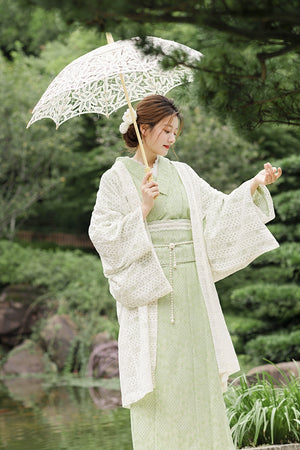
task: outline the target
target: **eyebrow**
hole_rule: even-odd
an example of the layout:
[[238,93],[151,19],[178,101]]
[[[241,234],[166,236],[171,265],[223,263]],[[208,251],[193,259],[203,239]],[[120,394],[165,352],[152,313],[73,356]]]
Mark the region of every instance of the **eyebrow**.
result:
[[[162,125],[165,127],[172,128],[173,128],[172,125],[171,125],[167,123],[167,124]],[[175,128],[175,132],[177,130],[178,132],[178,128]]]

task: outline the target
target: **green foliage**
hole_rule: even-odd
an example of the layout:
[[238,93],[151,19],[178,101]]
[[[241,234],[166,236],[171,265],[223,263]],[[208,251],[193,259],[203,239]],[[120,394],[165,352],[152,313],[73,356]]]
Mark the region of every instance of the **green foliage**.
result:
[[276,209],[281,220],[285,222],[289,222],[292,221],[297,220],[300,214],[300,189],[296,190],[288,191],[277,194],[276,199]]
[[20,47],[27,53],[39,54],[43,45],[48,41],[57,39],[57,37],[66,33],[68,27],[58,10],[46,10],[37,6],[27,5],[25,8],[21,6],[18,0],[0,0],[0,48],[5,55],[10,56],[13,51]]
[[234,344],[235,349],[238,354],[243,354],[244,350],[245,343],[251,339],[255,338],[258,333],[265,333],[268,329],[268,322],[251,317],[245,317],[245,315],[240,316],[231,314],[226,314],[225,318],[227,326]]
[[272,224],[268,225],[268,227],[271,233],[276,236],[277,239],[281,242],[300,242],[300,223],[287,224],[281,223],[275,223],[277,224]]
[[[107,281],[104,277],[101,268],[101,264],[97,256],[77,251],[47,250],[33,249],[29,247],[23,247],[18,244],[1,240],[0,245],[0,285],[11,284],[27,284],[38,287],[42,293],[38,300],[43,303],[49,313],[67,314],[74,320],[78,327],[79,333],[74,342],[64,371],[76,370],[84,375],[91,348],[91,340],[95,334],[105,330],[112,338],[117,339],[118,329],[115,307],[115,302],[109,294]],[[38,331],[43,325],[41,321],[36,327],[33,337],[37,340],[39,335]]]
[[278,362],[292,360],[292,359],[299,360],[300,356],[300,330],[296,330],[289,333],[282,332],[278,333],[278,332],[262,336],[258,336],[248,342],[245,347],[245,351],[252,359],[254,364],[262,364],[265,359]]
[[267,378],[249,387],[246,380],[245,375],[239,379],[241,385],[237,386],[231,386],[225,395],[225,400],[227,412],[234,441],[238,448],[268,444],[284,444],[294,442],[299,442],[300,436],[300,393],[299,384],[300,380],[294,377],[283,387],[275,388],[273,380]]
[[274,252],[268,252],[262,255],[256,260],[255,265],[259,266],[263,266],[267,264],[277,265],[281,267],[287,267],[287,268],[291,267],[295,269],[295,274],[297,274],[297,269],[300,263],[300,243],[284,243]]
[[[259,166],[256,162],[259,156],[259,148],[257,144],[248,142],[245,137],[239,134],[229,122],[225,124],[220,121],[212,114],[205,113],[203,109],[198,106],[183,105],[181,108],[184,119],[184,129],[182,135],[176,144],[175,149],[179,159],[191,165],[197,173],[213,186],[223,191],[229,192],[242,182],[255,174],[256,166],[258,171]],[[170,154],[171,158],[175,159],[171,153]]]
[[279,285],[274,289],[274,284],[256,284],[243,287],[245,288],[236,289],[232,294],[231,298],[232,302],[232,306],[241,311],[245,311],[246,310],[255,318],[272,322],[274,328],[279,324],[287,324],[295,322],[300,318],[300,288],[297,284]]
[[[289,308],[295,313],[297,294],[296,284],[299,280],[299,255],[300,227],[298,223],[299,209],[299,131],[289,126],[264,126],[246,134],[245,127],[252,128],[263,122],[299,123],[299,106],[298,55],[295,50],[298,39],[294,26],[299,6],[295,0],[284,6],[285,23],[282,22],[282,7],[276,2],[226,2],[228,11],[224,11],[224,2],[185,2],[183,9],[177,2],[153,2],[150,9],[134,2],[104,2],[99,13],[99,2],[76,4],[67,0],[58,1],[0,0],[0,34],[3,53],[11,59],[0,58],[0,115],[5,118],[0,125],[0,236],[13,236],[16,228],[24,224],[33,229],[86,232],[100,177],[125,149],[117,128],[123,111],[119,111],[109,119],[88,115],[68,121],[56,133],[52,122],[40,121],[25,132],[31,109],[51,81],[66,64],[90,50],[106,43],[102,31],[116,19],[121,22],[114,30],[114,38],[148,34],[178,41],[200,50],[205,55],[196,71],[196,82],[187,89],[175,90],[171,94],[181,108],[185,119],[185,130],[175,146],[179,159],[190,164],[204,178],[218,189],[228,192],[258,171],[267,160],[283,168],[283,177],[271,188],[277,215],[270,228],[282,244],[280,248],[257,259],[249,268],[218,283],[218,288],[225,311],[235,317],[230,324],[238,350],[244,353],[246,343],[258,333],[262,334],[274,329],[275,322],[279,335],[286,326],[294,325]],[[85,277],[75,268],[76,282],[71,278],[73,257],[77,262],[81,254],[64,255],[52,250],[46,254],[14,247],[13,254],[0,262],[1,283],[25,281],[43,288],[45,297],[52,306],[62,312],[72,311],[82,329],[87,316],[86,336],[80,336],[76,348],[82,348],[81,361],[86,353],[86,338],[92,329],[110,329],[111,334],[117,334],[111,304],[107,299],[107,285],[101,283],[100,301],[96,305],[95,275]],[[84,273],[95,272],[90,261],[83,259]],[[101,32],[86,28],[86,22],[96,26]],[[131,13],[141,24],[129,22]],[[241,317],[246,311],[249,318],[243,324]],[[93,316],[89,315],[92,308],[98,312]],[[101,266],[97,259],[97,266],[100,276]],[[255,307],[248,308],[247,300]],[[279,33],[273,41],[273,33]]]
[[25,129],[33,99],[38,85],[42,86],[45,82],[38,73],[34,64],[30,65],[28,61],[22,54],[14,54],[14,63],[6,61],[0,54],[0,90],[1,96],[0,113],[3,118],[0,124],[0,182],[1,186],[0,201],[0,236],[9,236],[14,234],[16,220],[26,216],[33,204],[43,197],[50,191],[54,191],[59,186],[63,184],[69,170],[69,150],[76,145],[76,120],[64,135],[49,132],[46,123],[29,131]]
[[297,358],[299,343],[293,333],[299,323],[300,309],[299,273],[300,261],[299,243],[286,242],[275,251],[266,253],[259,257],[251,266],[221,282],[221,299],[225,298],[224,305],[229,330],[232,335],[235,347],[239,354],[245,354],[252,360],[252,364],[261,364],[265,357],[275,362]]
[[[290,154],[280,159],[280,163],[283,169],[287,174],[292,175],[299,175],[300,173],[300,155],[296,154]],[[292,149],[288,148],[287,150],[289,151]],[[286,142],[285,145],[288,145],[288,142]]]
[[44,296],[49,301],[55,301],[58,313],[62,314],[72,310],[79,314],[83,314],[93,311],[97,314],[108,314],[115,310],[114,303],[109,295],[107,282],[102,273],[101,264],[97,256],[86,254],[80,251],[44,250],[24,248],[18,244],[7,241],[0,241],[1,256],[0,279],[1,284],[8,284],[23,283],[42,288],[45,292]]
[[[159,0],[143,4],[136,0],[129,2],[122,0],[113,3],[106,0],[102,0],[100,13],[98,3],[94,1],[87,4],[74,4],[69,0],[43,0],[40,4],[45,8],[59,8],[68,22],[88,23],[102,30],[114,29],[120,23],[128,30],[137,29],[136,24],[149,24],[155,32],[155,24],[171,28],[175,24],[193,25],[195,29],[193,46],[206,56],[196,65],[197,77],[195,96],[211,111],[213,110],[223,118],[229,115],[237,123],[250,128],[263,123],[281,123],[299,126],[299,82],[298,78],[299,48],[298,17],[300,12],[299,1],[293,0],[283,6],[275,0],[269,0],[250,2],[246,0],[227,2],[221,0],[196,2],[188,0],[183,5],[173,0]],[[22,4],[32,3],[27,0],[22,0]]]
[[[1,96],[0,113],[4,119],[0,125],[0,182],[1,186],[0,201],[0,236],[11,237],[21,222],[40,213],[33,207],[37,204],[44,205],[43,199],[48,198],[52,203],[52,208],[46,208],[45,219],[53,228],[59,221],[63,210],[68,215],[67,226],[74,223],[74,210],[80,223],[83,214],[90,213],[94,199],[90,194],[95,192],[99,179],[99,155],[97,149],[97,133],[93,133],[92,143],[88,143],[86,137],[86,127],[87,121],[83,118],[76,118],[66,124],[56,132],[53,126],[49,128],[47,120],[41,121],[26,131],[26,124],[30,118],[30,111],[53,77],[66,63],[92,49],[98,41],[97,32],[78,30],[71,34],[66,43],[47,44],[40,58],[26,56],[20,51],[12,53],[13,61],[8,61],[0,54],[0,92]],[[99,122],[95,118],[93,129],[99,127]],[[86,230],[87,220],[86,216],[82,228]],[[105,117],[103,121],[109,123]]]

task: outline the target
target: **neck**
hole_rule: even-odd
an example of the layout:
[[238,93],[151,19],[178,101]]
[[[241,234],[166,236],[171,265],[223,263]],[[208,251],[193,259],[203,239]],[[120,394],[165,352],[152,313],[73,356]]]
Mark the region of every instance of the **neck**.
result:
[[[146,153],[146,156],[148,164],[148,165],[151,169],[157,158],[157,155],[149,156]],[[133,158],[134,159],[144,164],[144,161],[140,150],[138,149],[135,154]]]

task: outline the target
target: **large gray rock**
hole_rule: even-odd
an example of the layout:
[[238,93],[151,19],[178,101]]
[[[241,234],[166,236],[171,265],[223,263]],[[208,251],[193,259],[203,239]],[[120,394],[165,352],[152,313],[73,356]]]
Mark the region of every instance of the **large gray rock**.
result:
[[95,347],[90,355],[88,365],[87,371],[87,375],[96,378],[111,378],[119,376],[118,353],[118,345],[117,341],[110,341],[99,344]]
[[34,302],[40,293],[37,289],[26,285],[10,285],[3,290],[0,297],[0,342],[9,347],[13,347],[23,341],[25,336],[29,335],[35,322],[41,317],[43,313],[41,305]]
[[66,363],[73,341],[78,333],[78,328],[68,315],[54,315],[48,319],[45,326],[40,333],[40,337],[44,348],[47,352],[52,361],[54,361],[60,371],[63,369]]
[[269,364],[258,366],[250,370],[247,374],[247,379],[249,383],[257,382],[257,378],[261,380],[267,374],[271,376],[273,381],[275,385],[279,385],[286,384],[288,379],[289,381],[293,376],[298,377],[300,376],[300,361],[296,361],[292,362],[282,362],[275,365]]
[[2,368],[2,373],[7,374],[17,374],[15,375],[26,374],[52,372],[56,371],[55,365],[49,361],[48,357],[44,353],[41,347],[37,344],[29,340],[27,340],[20,345],[16,347],[9,353],[6,361]]

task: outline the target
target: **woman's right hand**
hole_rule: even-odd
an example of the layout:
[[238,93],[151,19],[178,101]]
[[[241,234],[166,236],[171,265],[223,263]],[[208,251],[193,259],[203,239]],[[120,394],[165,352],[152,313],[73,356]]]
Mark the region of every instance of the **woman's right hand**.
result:
[[159,192],[158,185],[154,180],[150,181],[149,180],[152,174],[150,171],[149,173],[147,173],[143,179],[141,187],[142,197],[142,211],[143,217],[145,220],[147,216],[153,207],[155,198],[159,195]]

